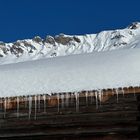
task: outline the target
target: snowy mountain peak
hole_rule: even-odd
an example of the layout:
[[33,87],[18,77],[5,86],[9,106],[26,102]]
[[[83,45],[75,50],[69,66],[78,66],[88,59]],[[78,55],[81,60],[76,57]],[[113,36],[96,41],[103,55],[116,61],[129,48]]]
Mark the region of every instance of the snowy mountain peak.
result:
[[32,39],[19,40],[15,42],[11,43],[8,43],[0,42],[0,64],[11,63],[19,62],[23,61],[34,60],[44,58],[69,55],[75,54],[88,53],[96,51],[96,52],[103,51],[108,51],[112,50],[121,49],[135,48],[139,46],[140,42],[140,22],[134,22],[126,28],[124,29],[115,30],[107,31],[103,31],[97,34],[76,35],[70,35],[60,34],[53,37],[54,36],[48,36],[44,39],[38,36],[36,36]]
[[128,26],[128,29],[136,29],[140,28],[140,22],[133,22],[132,24]]

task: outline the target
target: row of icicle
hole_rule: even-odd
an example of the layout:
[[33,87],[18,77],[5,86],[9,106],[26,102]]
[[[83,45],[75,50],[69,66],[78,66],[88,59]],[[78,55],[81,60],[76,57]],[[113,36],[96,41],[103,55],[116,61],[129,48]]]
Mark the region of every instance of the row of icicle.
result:
[[[45,94],[43,96],[39,95],[29,96],[25,96],[24,99],[25,103],[25,107],[26,109],[28,105],[28,118],[31,119],[32,109],[32,104],[34,100],[34,119],[38,118],[37,117],[37,108],[39,112],[40,110],[40,103],[41,99],[43,99],[44,105],[44,112],[46,112],[46,106],[47,108],[46,101],[46,100],[50,100],[51,98],[52,97]],[[75,92],[74,94],[73,92],[73,98],[69,93],[61,94],[57,94],[57,107],[58,113],[60,110],[60,100],[61,102],[61,107],[63,110],[64,106],[68,107],[69,105],[69,99],[73,100],[74,101],[75,99],[76,112],[79,112],[79,92]],[[89,103],[89,95],[91,98],[91,103],[93,102],[93,98],[95,98],[96,108],[97,110],[98,108],[98,106],[101,105],[103,94],[103,90],[97,90],[99,91],[92,92],[88,92],[88,91],[83,94],[85,94],[86,104],[87,106]],[[0,108],[4,110],[4,118],[6,117],[7,107],[7,106],[10,102],[10,98],[1,98],[0,101]],[[20,97],[16,97],[17,115],[17,119],[20,115]],[[115,92],[117,99],[117,103],[118,101],[118,94],[122,93],[124,97],[124,92],[123,87],[120,91],[120,89],[116,89]],[[134,90],[134,96],[135,94],[135,88]],[[114,90],[112,90],[112,93],[114,93]]]

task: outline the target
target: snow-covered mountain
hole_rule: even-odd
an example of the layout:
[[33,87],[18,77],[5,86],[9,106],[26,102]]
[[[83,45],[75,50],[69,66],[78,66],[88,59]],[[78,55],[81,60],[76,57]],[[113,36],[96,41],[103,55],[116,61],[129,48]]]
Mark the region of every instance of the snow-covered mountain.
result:
[[13,43],[8,43],[0,42],[0,64],[11,63],[33,60],[49,57],[63,56],[68,55],[75,54],[88,53],[96,51],[98,52],[101,51],[105,51],[118,49],[122,49],[135,48],[139,46],[140,42],[140,22],[136,22],[131,24],[131,25],[124,29],[115,30],[107,31],[103,31],[97,34],[76,35],[69,35],[61,34],[54,37],[50,36],[48,36],[44,39],[43,39],[38,36],[37,36],[32,39],[19,40]]

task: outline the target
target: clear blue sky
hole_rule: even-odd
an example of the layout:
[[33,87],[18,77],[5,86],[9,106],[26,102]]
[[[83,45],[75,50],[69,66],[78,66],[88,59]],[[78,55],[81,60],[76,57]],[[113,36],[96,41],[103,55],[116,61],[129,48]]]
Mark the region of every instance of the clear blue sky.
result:
[[44,38],[47,34],[54,35],[61,33],[70,34],[78,34],[95,33],[104,30],[120,28],[123,28],[129,24],[134,21],[140,21],[140,9],[139,11],[140,4],[140,0],[0,0],[0,40],[7,42],[15,41],[18,39],[31,38],[38,35]]

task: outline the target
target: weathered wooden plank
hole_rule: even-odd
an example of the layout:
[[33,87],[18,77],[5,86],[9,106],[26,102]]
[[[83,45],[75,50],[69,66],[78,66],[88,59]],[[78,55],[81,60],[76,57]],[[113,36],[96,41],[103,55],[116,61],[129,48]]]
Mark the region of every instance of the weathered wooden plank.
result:
[[77,138],[83,136],[81,137],[85,137],[85,140],[89,135],[92,139],[96,137],[98,138],[98,139],[107,135],[114,136],[112,137],[113,139],[117,136],[121,136],[121,138],[123,137],[124,139],[127,138],[132,140],[132,138],[136,138],[137,134],[136,132],[136,128],[132,128],[122,129],[124,128],[117,130],[116,128],[114,129],[111,128],[111,129],[108,128],[103,131],[99,129],[95,131],[94,129],[85,129],[88,130],[85,134],[85,130],[76,129],[72,130],[68,129],[70,130],[63,130],[58,132],[58,133],[54,131],[50,133],[46,132],[46,133],[41,132],[37,133],[39,132],[34,133],[30,133],[27,135],[26,133],[20,134],[16,135],[18,134],[1,135],[0,138],[2,139],[6,138],[7,139],[28,139],[32,138],[33,139],[37,139],[35,138],[40,139],[41,137],[41,139],[45,138],[45,139],[49,138],[53,139],[52,138],[58,139],[59,138],[64,138],[69,139],[69,136],[72,140],[75,139],[76,136]]

